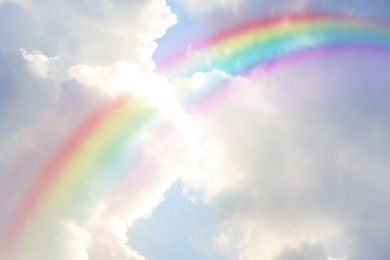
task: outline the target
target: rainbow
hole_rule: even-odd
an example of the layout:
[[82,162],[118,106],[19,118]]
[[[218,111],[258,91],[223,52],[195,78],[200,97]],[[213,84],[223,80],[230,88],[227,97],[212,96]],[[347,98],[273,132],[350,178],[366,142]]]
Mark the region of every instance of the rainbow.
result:
[[[384,23],[368,20],[354,16],[335,14],[307,13],[285,15],[254,21],[224,30],[211,37],[189,46],[157,62],[157,70],[173,78],[186,78],[197,72],[209,72],[217,70],[226,73],[231,76],[257,77],[266,75],[275,69],[287,65],[292,65],[299,61],[321,56],[348,52],[365,53],[390,53],[390,26]],[[185,93],[182,98],[188,107],[201,106],[205,104],[216,103],[230,95],[233,87],[226,83],[226,79],[220,79],[196,93]]]
[[[304,13],[285,15],[251,22],[225,30],[213,36],[175,53],[167,58],[157,62],[157,70],[174,79],[191,76],[195,72],[210,72],[214,70],[222,71],[232,76],[241,76],[255,77],[269,73],[274,69],[284,65],[292,65],[299,61],[328,54],[349,52],[382,53],[390,54],[390,29],[388,25],[356,17],[341,15]],[[84,191],[91,181],[105,188],[123,177],[129,164],[137,160],[137,146],[134,141],[138,132],[156,117],[156,112],[137,99],[127,96],[122,96],[99,106],[70,136],[42,168],[21,198],[4,230],[0,230],[0,259],[9,259],[22,242],[26,227],[33,221],[41,223],[69,214],[65,209],[85,206]],[[231,91],[231,86],[221,79],[195,93],[188,91],[181,98],[183,106],[190,109],[208,103],[217,103]]]
[[[104,187],[118,180],[120,174],[125,174],[128,166],[135,157],[133,138],[140,128],[153,118],[155,112],[138,99],[127,96],[122,96],[111,100],[101,105],[81,123],[41,170],[22,197],[5,230],[1,231],[1,247],[0,257],[8,259],[13,255],[25,233],[26,225],[35,225],[39,222],[44,224],[64,216],[77,207],[82,208],[87,205],[85,192],[92,181],[95,188]],[[103,174],[110,171],[110,177]]]

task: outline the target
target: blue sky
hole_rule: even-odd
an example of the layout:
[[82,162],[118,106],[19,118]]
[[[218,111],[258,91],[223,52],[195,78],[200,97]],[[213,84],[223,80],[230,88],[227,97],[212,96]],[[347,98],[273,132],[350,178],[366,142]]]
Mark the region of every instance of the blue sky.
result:
[[202,204],[191,202],[182,195],[182,185],[176,182],[164,195],[164,200],[158,208],[154,210],[153,215],[146,219],[137,221],[134,226],[129,232],[129,244],[136,250],[141,253],[148,259],[200,259],[226,259],[226,257],[212,248],[212,237],[217,231],[220,218],[212,209]]
[[[97,109],[123,95],[130,95],[155,112],[154,117],[140,127],[122,143],[123,158],[132,158],[130,165],[108,165],[89,173],[90,179],[81,183],[82,195],[72,194],[72,187],[63,189],[74,204],[68,207],[58,201],[59,212],[50,212],[50,198],[43,196],[21,225],[17,241],[7,257],[11,260],[115,260],[205,259],[274,260],[381,260],[390,255],[389,169],[390,133],[389,105],[390,91],[390,64],[387,46],[381,51],[354,51],[323,56],[286,66],[268,73],[260,79],[243,75],[231,75],[224,70],[194,71],[187,77],[167,75],[155,69],[156,62],[172,53],[230,27],[253,20],[291,13],[320,12],[349,15],[373,21],[384,21],[386,30],[390,30],[390,3],[386,0],[296,0],[292,1],[252,0],[146,0],[140,1],[0,0],[0,139],[0,259],[7,246],[6,232],[14,221],[25,197],[55,153],[63,149],[65,140]],[[206,92],[213,82],[224,82],[242,88],[215,108],[201,112],[190,112],[181,96]],[[84,174],[71,159],[66,165],[75,166],[75,176]],[[53,185],[41,194],[50,194],[63,187]],[[77,154],[79,160],[91,163],[87,154]],[[65,166],[55,174],[68,173]],[[104,176],[105,186],[97,176]],[[83,197],[83,208],[77,207]],[[116,182],[112,176],[122,176]]]

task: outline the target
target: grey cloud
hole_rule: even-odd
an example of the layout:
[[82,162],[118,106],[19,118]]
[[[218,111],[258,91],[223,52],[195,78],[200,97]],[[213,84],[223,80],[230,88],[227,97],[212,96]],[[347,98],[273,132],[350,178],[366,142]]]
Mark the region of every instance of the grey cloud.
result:
[[[346,259],[348,260],[357,259],[357,260],[370,259],[378,260],[387,258],[390,253],[389,248],[390,244],[389,243],[390,236],[389,235],[389,223],[388,221],[389,213],[387,209],[389,207],[388,203],[384,201],[386,199],[382,198],[375,201],[371,201],[367,203],[374,204],[370,208],[371,212],[366,212],[360,215],[357,221],[349,231],[352,238],[351,245],[352,246],[351,253]],[[382,196],[388,196],[387,192],[386,194],[382,194]]]
[[297,249],[286,249],[278,255],[275,259],[276,260],[323,260],[325,259],[323,247],[312,245],[307,244],[303,244]]

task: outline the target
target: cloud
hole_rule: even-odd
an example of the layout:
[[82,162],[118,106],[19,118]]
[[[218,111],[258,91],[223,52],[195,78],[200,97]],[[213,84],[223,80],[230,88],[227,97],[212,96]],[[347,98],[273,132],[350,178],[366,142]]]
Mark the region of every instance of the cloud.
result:
[[[88,231],[71,221],[61,221],[52,226],[51,229],[45,229],[49,232],[48,236],[42,233],[42,237],[29,245],[28,251],[29,253],[28,257],[32,259],[58,259],[65,260],[76,259],[85,260],[89,259],[88,256],[87,250],[90,244],[91,236]],[[46,248],[46,250],[42,250],[42,246],[40,242],[51,246]],[[26,255],[21,254],[18,259],[25,259]]]
[[[59,56],[66,65],[82,64],[97,65],[108,65],[116,61],[125,60],[135,62],[151,63],[151,56],[157,45],[152,41],[160,37],[165,33],[165,29],[175,23],[175,16],[171,14],[170,10],[162,0],[150,0],[133,2],[123,1],[96,1],[93,6],[87,1],[78,2],[61,0],[54,5],[43,0],[29,1],[18,1],[22,7],[9,3],[2,4],[10,9],[15,9],[14,13],[23,14],[11,19],[21,36],[17,39],[22,48],[34,48],[50,56]],[[22,26],[26,19],[30,26]],[[50,41],[42,40],[50,35]]]
[[[194,189],[200,198],[223,216],[224,220],[219,233],[215,239],[216,246],[241,260],[262,259],[345,259],[382,259],[389,253],[386,246],[389,211],[385,210],[388,205],[387,172],[390,166],[386,159],[389,148],[389,131],[390,123],[387,116],[389,91],[387,87],[389,65],[385,57],[347,54],[336,57],[326,57],[284,69],[266,77],[259,82],[238,78],[231,81],[241,89],[216,109],[197,117],[208,131],[207,135],[217,149],[203,149],[204,154],[198,157],[201,164],[211,164],[209,171],[197,179],[196,186],[193,181],[186,182],[189,190]],[[339,241],[337,247],[331,241]],[[211,177],[219,176],[217,182]],[[223,152],[216,156],[218,150]]]
[[186,8],[190,13],[196,14],[200,14],[209,13],[218,10],[222,9],[230,11],[233,11],[237,9],[242,1],[243,0],[219,0],[211,3],[206,1],[204,1],[184,0],[177,3],[179,4]]
[[40,51],[34,50],[30,53],[25,50],[26,49],[21,49],[21,54],[23,58],[27,61],[27,66],[29,70],[34,77],[41,78],[51,78],[54,80],[63,81],[67,79],[61,77],[61,73],[64,73],[64,69],[61,65],[58,57],[48,57]]
[[[0,191],[2,198],[0,202],[0,231],[5,229],[20,198],[42,167],[68,136],[96,107],[121,92],[127,92],[148,98],[156,91],[164,94],[169,88],[163,77],[152,72],[154,66],[152,55],[157,45],[154,41],[163,36],[166,30],[177,21],[164,0],[126,1],[59,1],[55,2],[40,0],[17,0],[0,2],[0,62],[0,146]],[[162,194],[176,178],[175,174],[165,173],[150,179],[144,190],[136,189],[129,191],[118,186],[118,192],[108,193],[107,197],[90,200],[91,205],[82,212],[97,212],[105,202],[118,206],[104,207],[100,215],[73,214],[73,219],[67,217],[49,220],[42,226],[36,226],[40,231],[40,237],[32,237],[34,226],[27,232],[17,259],[102,259],[144,259],[127,246],[126,230],[137,219],[149,213],[161,200]],[[152,133],[142,130],[137,138],[139,142]],[[149,145],[157,150],[157,145]],[[127,211],[119,211],[124,206]]]
[[283,251],[278,257],[275,258],[278,260],[310,260],[308,259],[315,260],[319,260],[324,259],[323,253],[323,249],[320,247],[306,244],[302,244],[299,249],[291,249]]

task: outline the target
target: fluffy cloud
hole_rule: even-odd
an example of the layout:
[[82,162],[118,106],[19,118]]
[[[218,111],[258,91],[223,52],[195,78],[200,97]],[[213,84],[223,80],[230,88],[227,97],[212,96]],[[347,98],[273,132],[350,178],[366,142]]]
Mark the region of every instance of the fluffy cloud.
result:
[[[4,213],[0,218],[0,230],[4,230],[20,197],[39,171],[42,166],[74,128],[101,103],[121,92],[128,92],[145,97],[158,90],[160,94],[169,91],[167,84],[161,84],[162,77],[152,72],[154,65],[151,57],[156,47],[155,39],[161,37],[170,26],[177,21],[164,0],[126,1],[70,1],[16,0],[0,2],[0,100],[0,143],[2,148],[0,152],[0,192],[2,196],[0,203],[0,210]],[[97,210],[92,203],[90,211],[98,211],[105,202],[118,206],[105,207],[104,213],[88,215],[75,219],[57,219],[40,227],[41,237],[27,237],[22,250],[16,258],[23,259],[103,259],[143,259],[126,245],[126,231],[136,218],[141,217],[151,211],[161,200],[162,194],[177,177],[173,174],[162,174],[155,178],[151,178],[142,191],[135,189],[130,192],[122,188],[122,193],[112,193],[101,201],[94,201]],[[120,207],[125,207],[130,210],[118,212]],[[112,200],[123,202],[114,204]],[[130,87],[137,84],[137,89]],[[128,200],[134,197],[138,200]]]
[[[51,229],[45,229],[50,233],[46,235],[44,231],[39,239],[36,238],[34,242],[31,243],[24,249],[28,251],[28,257],[34,259],[60,259],[65,260],[76,259],[85,260],[89,259],[88,254],[86,250],[89,246],[91,236],[88,231],[71,221],[61,221],[51,226],[50,224]],[[27,257],[22,251],[17,259],[26,259]],[[51,246],[42,251],[42,243]]]
[[[59,56],[66,65],[82,64],[99,65],[108,65],[114,62],[122,60],[151,63],[151,55],[157,45],[152,41],[163,35],[167,27],[175,23],[175,17],[170,13],[170,9],[165,5],[165,1],[154,0],[136,1],[96,1],[93,5],[88,1],[59,1],[52,3],[42,0],[37,1],[20,0],[18,6],[10,3],[4,3],[3,9],[9,9],[3,24],[9,24],[6,28],[15,27],[11,37],[17,45],[27,48],[34,48],[50,56]],[[50,41],[44,38],[50,34]]]

